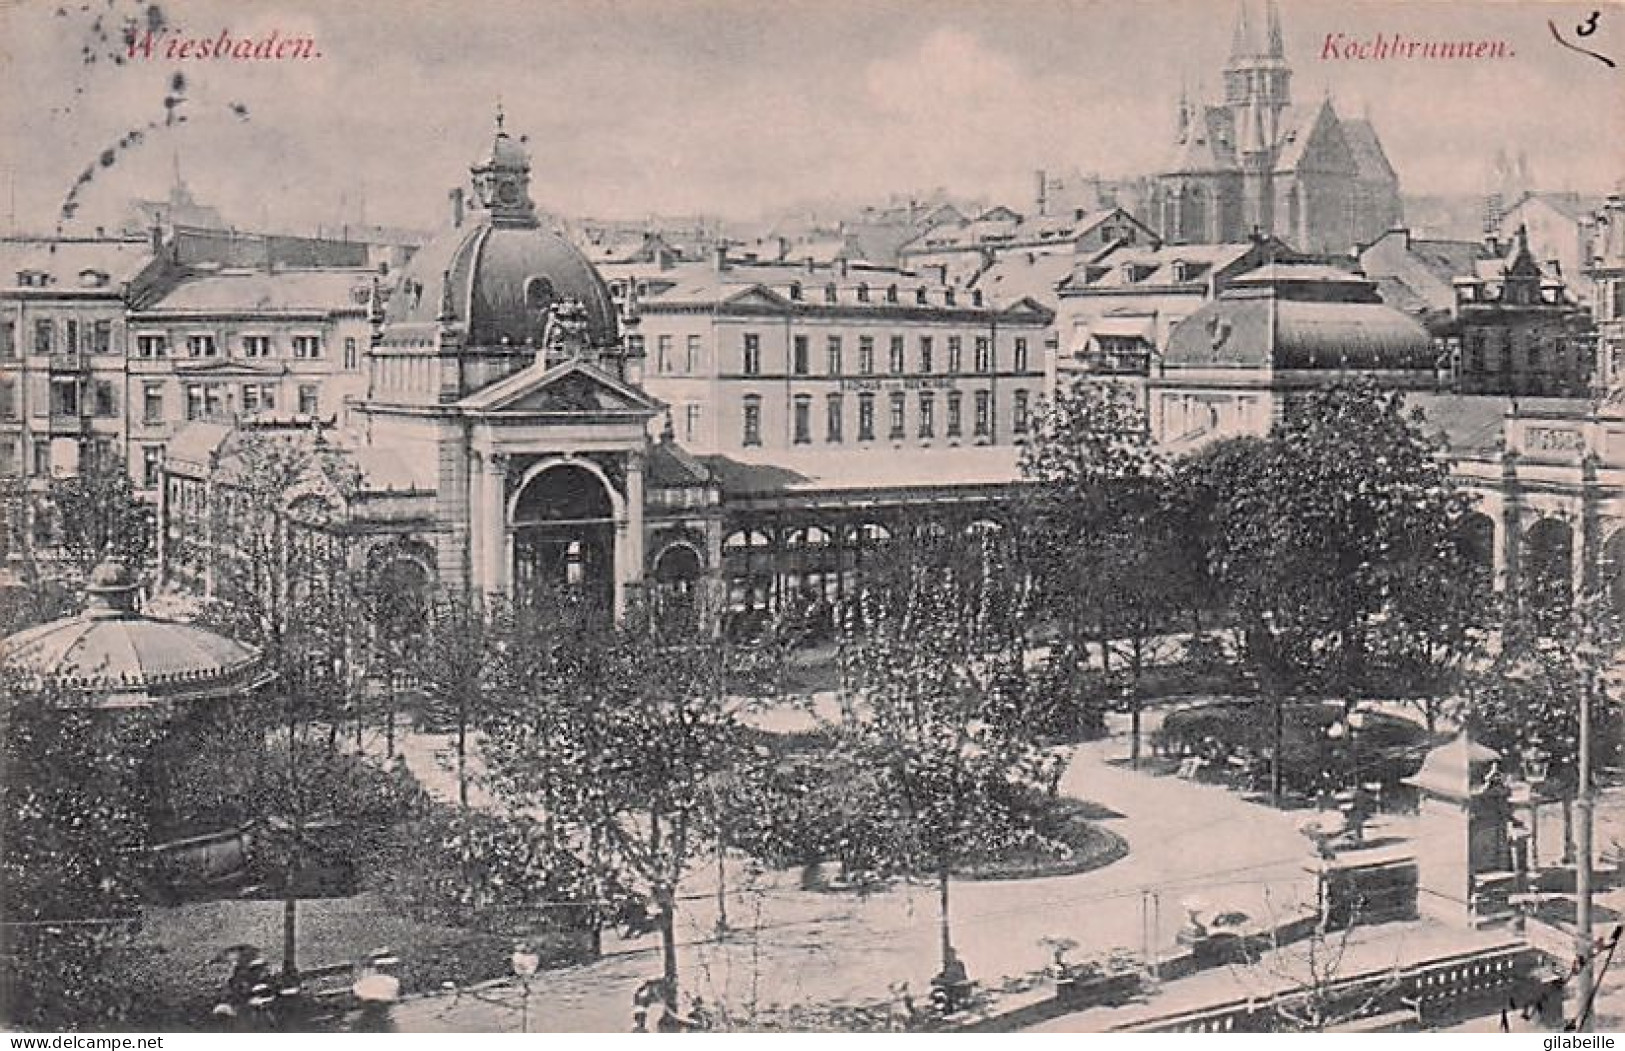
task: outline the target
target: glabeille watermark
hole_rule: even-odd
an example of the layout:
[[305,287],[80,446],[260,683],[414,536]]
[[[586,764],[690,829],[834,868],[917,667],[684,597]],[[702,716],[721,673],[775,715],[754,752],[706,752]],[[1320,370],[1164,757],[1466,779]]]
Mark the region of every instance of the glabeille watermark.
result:
[[324,55],[313,37],[306,35],[287,35],[274,28],[258,35],[239,36],[224,28],[215,36],[190,36],[185,33],[166,29],[149,30],[128,36],[127,59],[181,60],[194,59],[219,59],[243,61],[267,61],[320,59]]
[[1379,33],[1366,37],[1351,37],[1343,33],[1326,33],[1320,55],[1322,61],[1339,60],[1374,61],[1403,60],[1493,60],[1514,58],[1515,51],[1506,39],[1448,40],[1428,39],[1396,34]]

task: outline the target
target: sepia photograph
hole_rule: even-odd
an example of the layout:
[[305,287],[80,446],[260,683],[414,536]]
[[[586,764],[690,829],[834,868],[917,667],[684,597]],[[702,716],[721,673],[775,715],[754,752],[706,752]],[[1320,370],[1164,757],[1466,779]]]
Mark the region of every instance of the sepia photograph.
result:
[[1625,1020],[1625,442],[1625,3],[1495,0],[0,0],[0,1025],[12,1047],[141,1049],[249,1034],[1319,1034],[1522,1033],[1551,1047],[1601,1047]]

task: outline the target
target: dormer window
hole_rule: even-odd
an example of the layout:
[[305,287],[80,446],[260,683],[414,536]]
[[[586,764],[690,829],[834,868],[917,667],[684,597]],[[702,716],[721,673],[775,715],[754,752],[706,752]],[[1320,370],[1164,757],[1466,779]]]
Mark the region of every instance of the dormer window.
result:
[[93,288],[104,287],[109,283],[110,277],[106,272],[88,268],[79,272],[80,287]]
[[837,286],[833,283],[829,283],[825,285],[824,293],[825,303],[837,303]]
[[46,287],[50,282],[49,274],[43,271],[28,269],[17,271],[17,284],[22,287]]
[[543,312],[549,309],[554,299],[554,290],[551,282],[546,276],[533,276],[526,281],[525,288],[525,299],[527,308],[532,311]]
[[800,301],[803,297],[803,292],[802,285],[798,282],[792,282],[789,288],[789,296],[792,301]]
[[857,297],[859,302],[866,303],[870,301],[870,291],[869,286],[865,283],[861,283],[857,289]]
[[898,287],[894,284],[888,286],[886,293],[886,301],[889,303],[898,303]]
[[979,308],[983,306],[983,294],[980,289],[972,290],[972,305]]
[[922,286],[916,289],[916,303],[919,305],[927,305],[928,301],[928,292],[926,287]]
[[1176,260],[1171,265],[1171,270],[1172,278],[1175,283],[1182,283],[1190,280],[1189,269],[1188,264],[1181,260]]
[[946,306],[952,306],[956,305],[956,293],[954,289],[947,287],[944,291],[944,302]]

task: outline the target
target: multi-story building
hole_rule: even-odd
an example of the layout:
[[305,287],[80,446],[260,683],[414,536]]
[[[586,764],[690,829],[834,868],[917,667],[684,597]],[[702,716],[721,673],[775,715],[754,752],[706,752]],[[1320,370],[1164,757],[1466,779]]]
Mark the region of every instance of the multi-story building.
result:
[[1430,391],[1438,385],[1428,332],[1416,321],[1382,302],[1372,281],[1323,264],[1270,264],[1233,279],[1225,290],[1177,325],[1147,382],[1150,425],[1156,441],[1171,452],[1185,453],[1222,437],[1264,434],[1304,393],[1349,375],[1367,375],[1390,387]]
[[1054,361],[1055,383],[1065,383],[1078,374],[1105,376],[1134,385],[1150,373],[1154,361],[1165,351],[1175,326],[1226,289],[1232,280],[1270,261],[1298,258],[1287,246],[1278,241],[1262,238],[1239,243],[1119,247],[1078,262],[1057,286],[1058,302],[1056,321],[1058,345]]
[[125,415],[128,403],[125,373],[127,295],[149,268],[154,254],[146,238],[40,239],[16,238],[0,241],[0,475],[27,478],[40,486],[52,475],[73,474],[87,455],[124,455]]
[[167,441],[187,422],[236,418],[288,418],[306,421],[343,421],[348,403],[365,391],[365,360],[370,338],[367,313],[378,271],[359,268],[257,270],[195,268],[153,292],[129,312],[124,415],[132,476],[144,491],[156,487]]
[[1625,385],[1625,195],[1617,192],[1610,195],[1596,216],[1593,225],[1595,233],[1591,244],[1585,273],[1591,284],[1591,300],[1597,331],[1597,348],[1596,359],[1601,385],[1612,393]]
[[670,425],[679,443],[697,453],[724,453],[748,459],[819,450],[863,451],[1013,444],[1025,437],[1043,390],[1045,339],[1053,315],[1031,299],[993,306],[981,294],[903,271],[859,265],[797,266],[735,262],[720,250],[711,262],[656,267],[608,266],[601,268],[614,296],[639,316],[634,342],[646,359],[644,389],[669,405]]

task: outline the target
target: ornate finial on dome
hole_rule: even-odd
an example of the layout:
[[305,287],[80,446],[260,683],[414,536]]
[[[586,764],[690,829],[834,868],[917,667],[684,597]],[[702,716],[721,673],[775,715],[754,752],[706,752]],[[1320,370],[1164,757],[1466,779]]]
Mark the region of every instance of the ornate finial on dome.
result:
[[115,616],[136,612],[137,595],[141,586],[139,581],[124,563],[115,559],[107,559],[98,564],[92,572],[85,590],[89,597],[87,616]]
[[456,314],[453,296],[453,286],[450,270],[443,272],[441,284],[441,297],[437,316],[437,320],[443,325],[450,324],[456,320]]
[[495,118],[496,132],[500,136],[505,134],[504,130],[505,116],[501,99],[499,97],[496,103],[495,112]]

